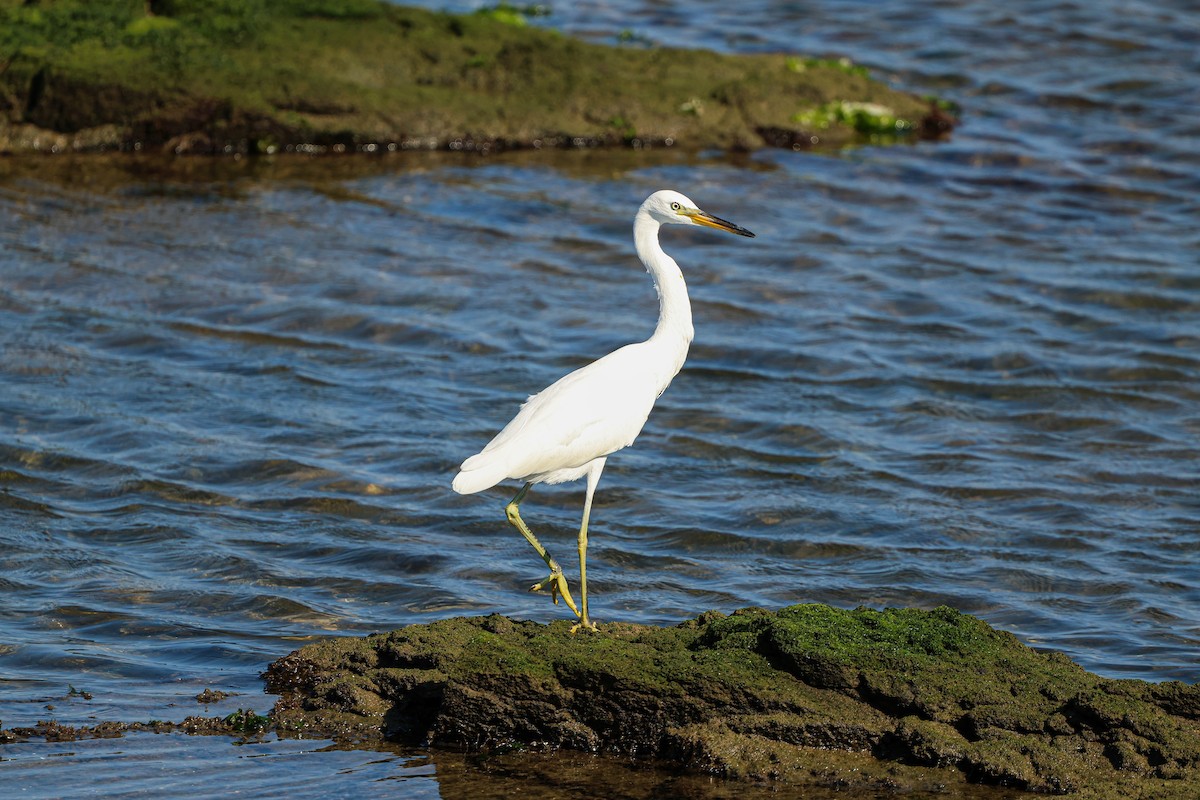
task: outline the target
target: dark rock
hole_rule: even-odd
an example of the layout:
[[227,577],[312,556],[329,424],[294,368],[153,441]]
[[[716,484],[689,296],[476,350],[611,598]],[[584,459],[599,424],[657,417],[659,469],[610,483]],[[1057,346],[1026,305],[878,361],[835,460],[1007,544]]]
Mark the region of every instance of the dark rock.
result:
[[1196,732],[1197,686],[1107,680],[1088,673],[1060,655],[1034,652],[1009,635],[950,609],[845,611],[812,604],[770,612],[752,608],[727,617],[712,612],[672,629],[609,623],[594,634],[570,634],[567,622],[544,625],[499,617],[451,619],[369,637],[338,639],[311,645],[275,662],[266,673],[268,691],[281,695],[272,715],[279,730],[368,741],[385,739],[496,752],[518,747],[562,748],[669,761],[678,767],[735,778],[812,785],[921,789],[967,781],[1085,797],[1200,797],[1200,737]]

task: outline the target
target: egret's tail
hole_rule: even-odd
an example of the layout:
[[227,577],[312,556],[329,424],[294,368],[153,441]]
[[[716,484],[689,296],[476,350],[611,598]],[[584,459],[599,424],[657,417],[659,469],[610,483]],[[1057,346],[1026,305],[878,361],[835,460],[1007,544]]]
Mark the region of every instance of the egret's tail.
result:
[[481,453],[464,461],[458,473],[452,483],[452,489],[459,494],[471,494],[487,489],[508,478],[507,471],[504,465],[498,464],[492,459],[482,458],[485,454]]

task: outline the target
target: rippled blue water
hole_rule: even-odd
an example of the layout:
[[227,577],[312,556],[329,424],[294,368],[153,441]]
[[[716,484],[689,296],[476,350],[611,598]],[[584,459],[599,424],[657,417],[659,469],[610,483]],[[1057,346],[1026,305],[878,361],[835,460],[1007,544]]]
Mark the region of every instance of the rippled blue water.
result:
[[[544,620],[563,613],[522,588],[545,573],[534,552],[504,524],[502,507],[514,487],[464,499],[448,490],[454,467],[502,426],[525,395],[612,348],[650,334],[657,302],[629,241],[632,211],[651,190],[670,186],[759,234],[754,241],[669,229],[663,239],[690,281],[697,333],[691,357],[634,447],[610,458],[594,511],[589,575],[594,617],[669,624],[709,609],[813,601],[843,605],[954,605],[1106,675],[1195,681],[1200,670],[1200,232],[1199,12],[1187,3],[720,3],[623,1],[558,8],[544,23],[606,42],[627,29],[657,42],[743,52],[781,50],[846,55],[905,86],[961,102],[964,123],[946,143],[820,154],[765,151],[743,158],[646,153],[392,159],[355,175],[248,169],[245,175],[65,184],[0,164],[0,675],[0,717],[6,727],[39,720],[179,718],[206,710],[190,698],[206,685],[244,693],[209,711],[269,707],[256,673],[309,636],[382,630],[454,614],[496,611]],[[111,775],[113,794],[151,794],[161,767],[199,763],[195,786],[220,773],[250,791],[284,775],[404,777],[420,762],[278,744],[261,751],[147,735],[71,746],[0,746],[0,778],[30,795],[64,795],[80,774]],[[571,563],[583,487],[536,488],[522,510],[560,560]],[[433,796],[437,779],[419,775],[404,785]]]

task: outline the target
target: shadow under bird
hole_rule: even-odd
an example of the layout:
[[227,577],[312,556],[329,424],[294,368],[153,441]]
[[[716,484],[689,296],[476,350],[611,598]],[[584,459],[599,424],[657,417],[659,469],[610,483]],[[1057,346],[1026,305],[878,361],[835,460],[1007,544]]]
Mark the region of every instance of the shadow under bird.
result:
[[[567,375],[527,400],[513,419],[477,454],[464,461],[451,487],[461,495],[479,492],[511,478],[525,483],[506,507],[508,521],[526,538],[550,568],[550,576],[530,587],[531,592],[548,589],[556,605],[560,595],[579,619],[572,631],[596,629],[588,614],[586,567],[587,529],[594,492],[608,456],[632,444],[641,431],[654,404],[683,366],[694,332],[686,284],[678,264],[659,245],[659,229],[666,224],[705,226],[752,238],[750,231],[699,209],[693,201],[676,191],[664,190],[653,193],[639,208],[634,221],[635,251],[653,278],[660,302],[659,322],[652,336],[644,342],[627,345]],[[558,484],[587,476],[586,496],[578,539],[581,603],[576,606],[561,568],[520,517],[519,506],[535,483]]]

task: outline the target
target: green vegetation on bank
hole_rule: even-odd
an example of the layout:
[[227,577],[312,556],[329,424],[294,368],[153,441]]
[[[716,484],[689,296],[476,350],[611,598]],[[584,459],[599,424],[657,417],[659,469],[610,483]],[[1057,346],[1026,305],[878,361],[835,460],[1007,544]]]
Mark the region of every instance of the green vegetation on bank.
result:
[[858,141],[878,132],[865,129],[860,117],[826,111],[834,108],[887,109],[893,134],[934,137],[946,131],[951,121],[926,101],[873,80],[865,70],[843,62],[774,55],[737,56],[657,47],[601,46],[524,23],[542,7],[499,5],[474,14],[434,13],[373,0],[147,0],[0,0],[0,150],[164,148],[178,152],[273,152],[285,149],[484,149],[512,147],[672,144],[690,148],[752,149],[766,144],[797,147]]

